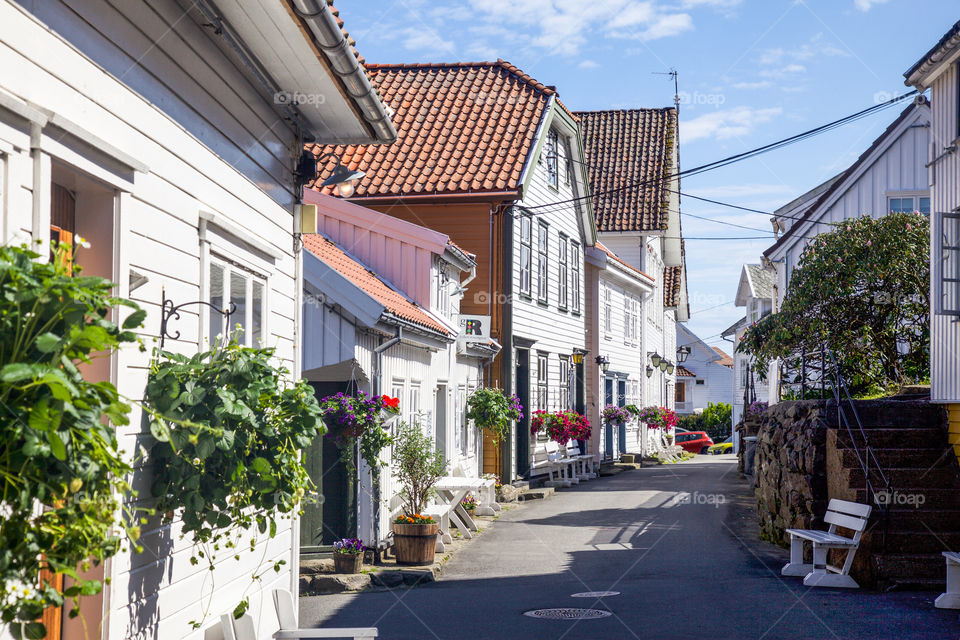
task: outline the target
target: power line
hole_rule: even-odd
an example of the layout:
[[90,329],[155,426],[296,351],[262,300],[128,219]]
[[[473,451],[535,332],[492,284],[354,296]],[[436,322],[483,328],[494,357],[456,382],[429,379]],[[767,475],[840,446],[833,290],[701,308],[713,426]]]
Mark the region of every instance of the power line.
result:
[[715,223],[748,230],[766,233],[774,233],[771,231],[724,221],[718,220],[712,218],[701,216],[687,212],[681,212],[681,215]]
[[839,119],[820,126],[768,144],[703,165],[679,172],[675,175],[655,178],[607,190],[556,202],[527,206],[525,208],[532,210],[565,205],[591,199],[595,197],[644,187],[668,180],[694,175],[729,165],[798,142],[857,120],[879,111],[890,107],[918,93],[914,90]]

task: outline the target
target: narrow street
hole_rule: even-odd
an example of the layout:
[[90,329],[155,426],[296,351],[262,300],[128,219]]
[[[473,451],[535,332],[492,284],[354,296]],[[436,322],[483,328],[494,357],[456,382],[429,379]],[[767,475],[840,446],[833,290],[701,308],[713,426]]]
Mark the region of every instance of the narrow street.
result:
[[[382,638],[844,638],[958,638],[960,627],[956,612],[933,609],[934,592],[876,593],[804,588],[799,579],[781,578],[778,571],[787,559],[786,551],[756,539],[752,501],[745,483],[737,477],[733,456],[700,457],[694,462],[643,469],[593,481],[505,514],[490,532],[460,552],[447,565],[439,582],[419,587],[350,595],[301,598],[301,626],[378,626]],[[614,615],[580,622],[536,619],[522,615],[528,610],[563,607],[606,609]],[[600,600],[571,594],[596,591],[620,592]]]

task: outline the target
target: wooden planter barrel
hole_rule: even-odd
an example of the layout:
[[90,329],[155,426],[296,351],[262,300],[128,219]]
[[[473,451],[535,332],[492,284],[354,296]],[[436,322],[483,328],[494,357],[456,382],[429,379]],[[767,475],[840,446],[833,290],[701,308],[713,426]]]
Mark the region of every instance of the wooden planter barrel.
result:
[[427,524],[401,524],[393,523],[392,528],[394,539],[394,551],[397,563],[405,565],[416,565],[431,564],[434,559],[437,535],[439,530],[439,523]]
[[359,573],[361,569],[363,561],[363,554],[350,554],[334,552],[333,557],[335,570],[337,573],[354,574]]

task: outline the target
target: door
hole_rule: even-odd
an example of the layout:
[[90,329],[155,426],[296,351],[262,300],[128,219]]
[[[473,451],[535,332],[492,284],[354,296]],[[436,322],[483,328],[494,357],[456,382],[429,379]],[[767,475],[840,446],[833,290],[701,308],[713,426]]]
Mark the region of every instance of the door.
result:
[[[341,538],[355,536],[357,527],[356,512],[356,485],[353,474],[349,473],[340,456],[340,451],[330,438],[320,436],[304,453],[304,464],[319,496],[317,501],[303,506],[304,513],[300,520],[300,543],[302,553],[315,552]],[[310,382],[318,399],[341,392],[348,393],[353,391],[353,385],[348,382]]]
[[[620,454],[626,453],[626,423],[621,421],[618,425],[618,450]],[[626,404],[626,379],[618,379],[617,384],[617,405],[623,408]]]
[[[604,426],[604,457],[608,459],[612,459],[614,455],[614,436],[613,425],[607,420]],[[604,406],[614,404],[614,379],[609,377],[604,380],[605,399]]]
[[529,473],[530,463],[530,416],[531,412],[530,391],[530,351],[526,349],[517,349],[516,382],[517,395],[523,408],[523,417],[517,424],[517,474],[524,477]]
[[447,384],[438,384],[435,394],[435,408],[434,413],[435,433],[434,437],[436,450],[443,454],[445,459],[450,460],[454,454],[453,450],[448,450],[447,445],[448,441],[447,426]]

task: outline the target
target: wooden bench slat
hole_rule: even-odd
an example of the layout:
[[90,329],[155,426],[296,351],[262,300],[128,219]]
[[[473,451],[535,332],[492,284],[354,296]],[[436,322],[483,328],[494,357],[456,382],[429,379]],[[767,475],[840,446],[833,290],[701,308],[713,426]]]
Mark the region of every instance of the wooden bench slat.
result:
[[816,530],[787,529],[786,532],[792,536],[794,536],[824,545],[857,546],[857,541],[835,534],[830,533],[826,531]]
[[859,532],[864,530],[869,520],[865,517],[856,517],[828,510],[824,517],[824,521],[828,524],[833,524],[848,529]]
[[858,517],[869,517],[872,510],[872,506],[849,501],[835,499],[831,499],[827,508],[828,511],[834,511]]

